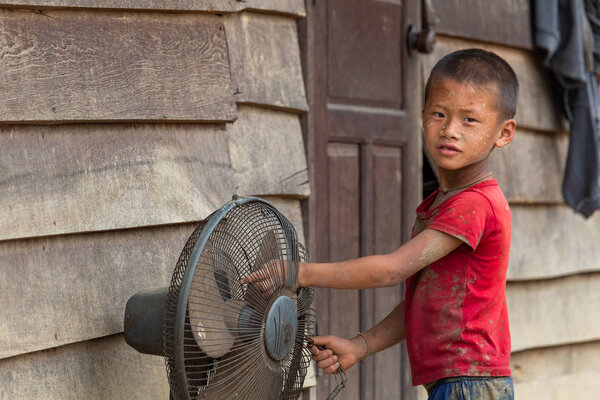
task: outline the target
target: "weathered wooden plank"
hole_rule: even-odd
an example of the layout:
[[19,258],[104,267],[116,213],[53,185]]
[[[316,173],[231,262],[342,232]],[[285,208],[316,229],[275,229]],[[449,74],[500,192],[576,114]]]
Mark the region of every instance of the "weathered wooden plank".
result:
[[134,399],[168,399],[169,391],[163,358],[141,354],[127,346],[121,334],[92,341],[70,345],[51,350],[0,360],[0,400],[50,399],[125,400]]
[[512,238],[508,276],[508,280],[517,280],[540,279],[561,276],[583,272],[600,271],[600,247],[597,242],[600,237],[600,213],[586,220],[565,206],[550,206],[546,205],[528,206],[520,206],[512,205],[511,209],[512,217]]
[[[432,4],[437,18],[435,22],[435,32],[471,39],[497,43],[513,47],[519,47],[531,50],[533,48],[531,22],[531,9],[529,0],[497,0],[492,3],[484,2],[477,0],[433,0]],[[431,15],[429,21],[434,22]]]
[[307,111],[308,107],[304,88],[296,21],[290,18],[252,13],[241,13],[225,16],[225,24],[230,58],[232,79],[235,92],[235,98],[238,103],[258,104],[300,112]]
[[[510,204],[519,204],[523,203],[530,204],[537,203],[552,204],[560,204],[564,203],[562,196],[562,184],[563,170],[566,160],[569,139],[567,134],[542,133],[534,131],[518,130],[512,143],[504,148],[494,150],[491,157],[491,168]],[[515,168],[515,160],[518,160],[520,168]]]
[[553,96],[550,77],[548,71],[543,67],[541,57],[537,57],[535,53],[529,51],[494,45],[469,40],[465,40],[439,35],[432,54],[423,56],[423,68],[424,76],[428,77],[431,70],[437,61],[445,55],[460,49],[476,47],[495,52],[506,60],[514,69],[518,77],[520,85],[520,92],[516,119],[518,126],[541,131],[567,131],[566,122],[562,116]]
[[594,342],[531,350],[517,353],[511,356],[511,367],[515,384],[515,393],[517,398],[533,400],[594,399],[600,390],[600,381],[598,377],[600,373],[600,342]]
[[307,175],[301,128],[296,115],[245,106],[242,117],[224,130],[223,126],[182,124],[128,125],[0,126],[0,211],[4,217],[0,221],[0,240],[39,236],[176,223],[199,220],[230,199],[232,193],[305,197],[308,193]]
[[0,343],[0,358],[59,346],[122,332],[124,309],[127,299],[137,291],[145,288],[168,285],[174,267],[187,238],[197,224],[184,224],[174,226],[65,236],[17,241],[0,242],[0,302],[4,304],[0,326],[0,333],[4,339]]
[[306,15],[306,8],[303,0],[181,0],[0,0],[0,7],[17,7],[54,8],[80,8],[103,9],[161,10],[168,11],[201,11],[213,13],[223,13],[236,12],[244,10],[255,10],[263,12],[272,12],[286,14],[301,17]]
[[0,240],[38,236],[184,222],[203,218],[230,198],[234,187],[226,133],[221,126],[211,125],[100,125],[26,126],[0,126],[0,167],[3,172],[0,182],[0,209],[3,217],[0,221]]
[[[143,288],[167,285],[184,244],[197,223],[188,224],[150,228],[0,242],[0,304],[4,304],[0,326],[0,358],[4,358],[117,333],[123,331],[123,313],[127,298]],[[271,202],[295,225],[301,241],[304,241],[300,200],[269,196],[264,199]]]
[[231,121],[235,119],[235,104],[232,96],[226,38],[222,19],[214,15],[158,13],[52,10],[38,13],[24,10],[2,9],[0,13],[0,80],[2,84],[2,95],[0,99],[0,122],[43,122],[50,123],[84,121],[146,121],[150,120],[203,121]]
[[597,314],[600,309],[600,273],[578,275],[557,279],[527,282],[510,282],[507,287],[507,296],[513,351],[590,341],[600,339],[600,321]]
[[227,135],[229,139],[231,161],[236,192],[245,194],[264,195],[284,194],[305,197],[309,195],[308,175],[301,128],[298,115],[265,109],[241,106],[239,110],[240,118],[237,122],[227,126]]

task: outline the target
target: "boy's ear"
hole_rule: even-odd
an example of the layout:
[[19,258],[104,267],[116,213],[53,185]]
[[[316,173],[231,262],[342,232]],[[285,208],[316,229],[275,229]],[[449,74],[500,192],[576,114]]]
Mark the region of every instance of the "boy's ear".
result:
[[505,146],[512,142],[513,138],[514,139],[516,127],[516,122],[513,118],[508,120],[505,120],[502,124],[500,128],[500,133],[498,138],[496,141],[496,147],[500,148]]

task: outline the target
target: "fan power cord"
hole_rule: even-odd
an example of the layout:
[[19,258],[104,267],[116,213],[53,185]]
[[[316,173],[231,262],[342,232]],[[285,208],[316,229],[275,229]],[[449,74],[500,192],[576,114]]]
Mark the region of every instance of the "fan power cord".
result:
[[[334,376],[336,383],[336,385],[327,398],[327,400],[333,400],[346,385],[347,381],[347,376],[341,365],[337,368],[337,372]],[[326,347],[321,345],[315,345],[312,338],[307,338],[308,349],[315,346],[321,351],[326,350]]]

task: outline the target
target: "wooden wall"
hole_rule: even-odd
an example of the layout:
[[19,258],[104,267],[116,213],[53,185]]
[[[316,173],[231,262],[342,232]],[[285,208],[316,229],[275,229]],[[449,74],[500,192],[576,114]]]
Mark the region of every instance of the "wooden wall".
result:
[[167,284],[182,247],[198,221],[230,199],[233,193],[264,196],[287,214],[303,236],[300,203],[309,193],[300,115],[307,111],[296,24],[305,15],[304,0],[135,0],[0,0],[0,236],[0,383],[0,399],[165,399],[169,396],[163,359],[139,354],[124,343],[122,332],[125,301],[139,289]]
[[507,290],[513,349],[511,365],[517,398],[532,400],[595,398],[600,390],[600,370],[597,362],[600,357],[600,323],[598,317],[600,302],[600,216],[596,214],[587,221],[566,207],[561,197],[561,185],[568,141],[568,129],[553,98],[548,74],[541,62],[543,56],[532,47],[529,0],[502,0],[489,5],[473,0],[434,0],[438,18],[438,41],[432,55],[423,56],[423,77],[427,76],[436,61],[449,52],[463,48],[479,47],[493,51],[506,59],[516,71],[521,87],[518,112],[516,118],[518,129],[514,142],[506,148],[494,151],[492,168],[511,205],[513,229]]

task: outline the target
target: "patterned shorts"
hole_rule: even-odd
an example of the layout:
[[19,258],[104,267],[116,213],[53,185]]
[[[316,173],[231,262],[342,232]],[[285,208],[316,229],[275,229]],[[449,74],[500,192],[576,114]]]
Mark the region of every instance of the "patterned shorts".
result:
[[508,377],[453,377],[439,380],[430,386],[426,385],[427,390],[429,395],[428,400],[514,400],[514,391],[512,378]]

